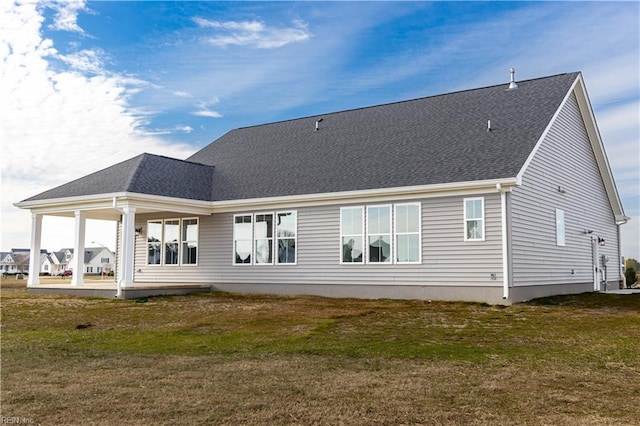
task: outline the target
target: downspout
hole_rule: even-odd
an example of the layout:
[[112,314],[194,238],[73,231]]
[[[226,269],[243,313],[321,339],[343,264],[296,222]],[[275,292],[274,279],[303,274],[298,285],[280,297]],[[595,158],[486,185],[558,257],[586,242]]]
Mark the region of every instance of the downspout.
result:
[[506,192],[502,187],[500,183],[496,183],[496,189],[500,192],[501,200],[501,224],[502,246],[503,292],[503,300],[508,300],[509,296],[509,263],[507,227],[507,217],[506,196]]
[[618,280],[620,288],[627,288],[626,278],[624,272],[625,265],[623,263],[622,251],[621,234],[621,226],[627,223],[631,219],[623,215],[623,218],[615,222],[617,229],[617,243],[618,254],[617,252],[618,272],[619,276]]
[[626,279],[623,270],[622,256],[621,233],[621,228],[620,230],[621,224],[616,222],[617,234],[617,239],[618,243],[617,252],[618,276],[618,287],[621,289],[626,287]]

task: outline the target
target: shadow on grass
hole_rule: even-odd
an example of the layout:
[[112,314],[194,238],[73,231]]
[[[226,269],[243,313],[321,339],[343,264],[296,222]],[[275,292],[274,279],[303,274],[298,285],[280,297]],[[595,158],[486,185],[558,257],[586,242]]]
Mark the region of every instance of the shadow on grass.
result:
[[521,303],[521,305],[540,306],[557,306],[581,308],[592,309],[606,309],[627,310],[640,311],[640,293],[634,294],[611,294],[592,292],[568,295],[559,295],[535,299]]

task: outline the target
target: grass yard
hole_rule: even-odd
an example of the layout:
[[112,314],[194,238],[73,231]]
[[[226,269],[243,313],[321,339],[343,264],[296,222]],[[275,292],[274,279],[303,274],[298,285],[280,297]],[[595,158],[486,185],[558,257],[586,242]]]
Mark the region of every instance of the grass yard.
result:
[[3,281],[1,292],[1,416],[44,425],[279,424],[306,425],[392,425],[396,424],[537,425],[637,425],[640,420],[640,295],[589,294],[549,298],[507,307],[465,303],[241,295],[222,293],[150,298],[145,302],[27,295],[22,283]]

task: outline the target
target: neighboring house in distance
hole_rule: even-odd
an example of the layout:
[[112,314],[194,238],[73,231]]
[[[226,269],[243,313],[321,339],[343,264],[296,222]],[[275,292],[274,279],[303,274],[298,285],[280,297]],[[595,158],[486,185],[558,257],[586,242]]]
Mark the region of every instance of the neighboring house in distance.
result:
[[52,264],[52,270],[51,275],[58,275],[67,270],[69,270],[69,261],[73,255],[73,249],[64,249],[64,248],[58,251],[50,253],[50,260]]
[[[115,266],[115,254],[109,249],[105,247],[85,248],[84,265],[83,269],[85,274],[99,274],[103,272],[106,274],[113,271]],[[74,248],[64,248],[55,252],[49,253],[45,250],[41,250],[39,266],[39,273],[43,274],[58,275],[65,271],[70,270],[73,260]],[[0,272],[11,275],[28,271],[30,256],[29,249],[12,249],[12,252],[4,252],[0,253]]]
[[41,253],[40,258],[40,273],[43,274],[48,274],[52,275],[53,267],[53,263],[51,259],[47,253]]
[[[0,273],[11,275],[21,273],[27,273],[29,268],[30,253],[30,249],[12,248],[10,252],[0,252]],[[41,250],[40,255],[40,265],[39,272],[47,272],[48,266],[45,260],[48,258],[48,254],[46,250]]]
[[[105,247],[84,248],[84,273],[89,274],[100,274],[104,272],[106,275],[114,270],[115,260],[115,254]],[[73,249],[68,249],[72,252],[72,256],[68,262],[71,266],[73,264]]]
[[[82,250],[86,218],[118,220],[118,288],[131,288],[144,283],[204,283],[216,290],[289,294],[313,294],[338,297],[409,298],[511,303],[542,296],[617,288],[621,280],[619,227],[627,222],[580,72],[516,82],[512,75],[511,83],[232,130],[184,161],[146,153],[34,196],[15,205],[32,212],[32,251],[38,252],[43,214],[75,217],[76,232],[75,251]],[[38,286],[37,276],[28,285]]]
[[15,255],[10,252],[0,252],[0,271],[4,274],[15,274],[20,272],[17,265]]
[[[115,261],[115,254],[109,249],[105,247],[93,247],[84,249],[83,270],[84,274],[96,274],[107,273],[114,271]],[[74,258],[74,248],[64,248],[57,252],[52,253],[51,257],[57,265],[55,276],[66,270],[73,270]]]

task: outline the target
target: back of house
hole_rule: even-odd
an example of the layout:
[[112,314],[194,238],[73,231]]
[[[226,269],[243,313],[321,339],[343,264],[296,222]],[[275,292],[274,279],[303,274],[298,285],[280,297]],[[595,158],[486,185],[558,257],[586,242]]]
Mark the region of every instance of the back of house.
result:
[[119,220],[117,282],[125,289],[141,285],[188,282],[210,284],[214,290],[292,294],[312,294],[336,297],[409,298],[511,303],[545,295],[597,290],[619,285],[619,226],[626,221],[580,72],[518,82],[232,130],[186,160],[144,154],[18,203],[36,214],[74,215],[77,222],[92,217]]

